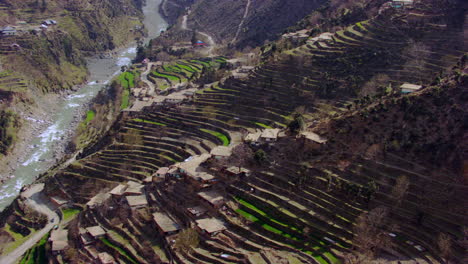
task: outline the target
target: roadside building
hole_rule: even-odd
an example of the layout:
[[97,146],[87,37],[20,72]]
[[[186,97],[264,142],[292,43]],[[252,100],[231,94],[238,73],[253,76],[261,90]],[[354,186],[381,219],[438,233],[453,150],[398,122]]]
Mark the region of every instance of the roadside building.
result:
[[68,230],[64,229],[58,229],[52,231],[50,236],[49,238],[49,242],[50,240],[52,246],[51,248],[54,255],[62,254],[69,246],[68,243]]

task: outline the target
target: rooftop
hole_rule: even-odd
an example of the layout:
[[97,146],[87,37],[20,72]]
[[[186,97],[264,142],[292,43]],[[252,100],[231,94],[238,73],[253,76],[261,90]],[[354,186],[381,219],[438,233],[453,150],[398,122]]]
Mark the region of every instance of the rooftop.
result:
[[245,137],[245,141],[258,141],[258,140],[260,137],[262,133],[263,132],[258,130],[254,133],[250,133]]
[[153,214],[153,218],[155,222],[164,233],[169,232],[180,230],[180,228],[178,224],[170,218],[167,214],[159,212],[157,212]]
[[228,157],[231,156],[232,152],[232,147],[228,146],[218,146],[214,148],[213,148],[210,153],[211,155],[218,156]]
[[110,194],[115,195],[123,195],[124,191],[126,190],[127,186],[123,184],[120,184],[118,185],[109,192]]
[[106,232],[102,227],[98,226],[94,226],[90,227],[87,227],[86,230],[94,237],[96,237],[101,236],[106,234]]
[[209,154],[205,153],[205,154],[194,156],[193,156],[185,161],[178,164],[177,163],[177,167],[183,170],[187,173],[195,175],[197,172],[196,170],[200,165],[201,164],[210,158],[212,156]]
[[58,230],[53,230],[51,233],[49,240],[53,242],[58,241],[68,241],[68,230],[66,229],[56,229]]
[[327,139],[322,137],[321,136],[317,134],[312,132],[304,131],[305,132],[301,132],[301,135],[305,137],[305,138],[318,143],[322,144],[327,142]]
[[135,196],[126,196],[127,201],[128,203],[131,207],[142,206],[147,205],[148,203],[146,196],[147,195],[139,195]]
[[212,190],[208,191],[199,192],[198,194],[201,198],[211,203],[212,204],[216,204],[223,201],[224,199],[224,198],[219,192]]
[[52,251],[60,251],[65,250],[68,246],[68,242],[66,241],[53,241],[52,244]]
[[245,173],[245,174],[249,174],[250,172],[250,170],[246,168],[240,167],[242,168],[240,168],[236,166],[232,166],[228,168],[225,170],[234,174]]
[[110,194],[108,193],[99,193],[90,200],[86,205],[90,207],[92,207],[96,205],[102,204],[103,202],[109,198],[110,198]]
[[417,85],[408,83],[405,83],[400,86],[400,88],[403,90],[410,90],[415,91],[421,89],[422,87],[421,85]]
[[200,205],[197,206],[191,207],[187,208],[187,209],[192,215],[199,216],[203,214],[209,210],[205,207]]
[[271,138],[275,139],[277,138],[280,131],[280,129],[264,129],[262,132],[261,137],[264,138]]
[[226,229],[226,228],[224,224],[225,223],[220,220],[215,218],[206,218],[202,219],[196,220],[196,222],[199,228],[209,233],[218,232]]

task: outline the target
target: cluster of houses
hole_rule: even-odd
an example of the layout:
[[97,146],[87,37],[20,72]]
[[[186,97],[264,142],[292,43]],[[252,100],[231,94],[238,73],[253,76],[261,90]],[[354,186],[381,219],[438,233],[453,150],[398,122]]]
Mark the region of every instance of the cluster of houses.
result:
[[28,23],[25,21],[18,21],[15,26],[8,25],[0,29],[1,36],[14,36],[29,32],[36,33],[40,32],[44,30],[47,30],[49,27],[57,25],[57,20],[47,19],[42,22],[40,26],[28,26]]

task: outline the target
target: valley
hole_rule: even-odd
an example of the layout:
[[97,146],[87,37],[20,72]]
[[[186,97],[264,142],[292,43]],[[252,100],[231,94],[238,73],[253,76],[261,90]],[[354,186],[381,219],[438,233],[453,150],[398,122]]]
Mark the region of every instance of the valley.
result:
[[[187,1],[167,0],[158,7],[157,1],[145,5],[167,18],[169,25],[165,31],[163,22],[142,9],[150,37],[138,40],[138,46],[110,59],[102,59],[88,65],[92,82],[69,97],[95,98],[70,103],[83,104],[89,102],[84,119],[76,122],[77,130],[71,137],[75,151],[72,159],[61,161],[24,189],[0,215],[1,261],[12,263],[272,263],[312,263],[317,264],[354,263],[463,263],[467,260],[466,167],[466,115],[468,107],[467,22],[466,4],[461,1],[300,1],[242,1],[226,3],[212,0]],[[52,217],[35,210],[28,193],[37,188],[42,190],[35,195],[60,218],[50,222]],[[20,257],[17,242],[38,241],[34,247],[24,246]],[[294,10],[274,20],[286,6]],[[129,61],[132,55],[136,57],[132,64],[118,64],[119,59]],[[56,128],[61,134],[71,121],[67,121]],[[41,152],[46,146],[35,142]]]

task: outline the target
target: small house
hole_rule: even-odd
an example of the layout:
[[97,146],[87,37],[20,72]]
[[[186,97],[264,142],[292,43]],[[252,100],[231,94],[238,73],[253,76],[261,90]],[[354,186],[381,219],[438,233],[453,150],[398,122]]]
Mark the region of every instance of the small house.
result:
[[168,168],[170,167],[162,167],[158,169],[156,173],[156,176],[162,178],[166,177],[167,174],[170,169]]
[[280,129],[264,129],[261,134],[260,139],[264,142],[273,142],[277,141],[279,132],[280,132]]
[[421,85],[417,85],[408,83],[404,83],[404,84],[400,86],[401,90],[401,93],[408,94],[408,93],[412,93],[421,89],[422,87]]
[[86,253],[94,260],[98,258],[98,252],[95,247],[91,246],[85,246],[84,248]]
[[1,29],[1,31],[2,35],[7,36],[12,36],[17,34],[17,30],[14,28],[10,26],[7,26]]
[[199,229],[210,236],[213,236],[226,229],[225,223],[216,218],[206,218],[202,219],[196,220],[197,226]]
[[141,195],[145,192],[143,191],[144,185],[141,184],[133,181],[129,181],[128,183],[127,181],[127,187],[124,192],[124,195],[128,196],[133,195]]
[[109,198],[112,196],[108,193],[100,193],[98,194],[92,198],[91,199],[87,204],[86,202],[86,206],[91,209],[96,207],[101,204]]
[[125,184],[119,184],[114,188],[109,192],[109,193],[114,196],[122,196],[127,187]]
[[204,206],[200,205],[196,205],[198,206],[189,207],[186,209],[188,213],[189,216],[193,219],[197,219],[205,215],[205,213],[209,210]]
[[86,230],[89,234],[91,236],[95,239],[97,239],[101,237],[105,236],[106,232],[102,227],[98,226],[93,226],[91,227],[87,227]]
[[86,246],[91,244],[95,241],[94,240],[92,237],[85,228],[81,228],[81,227],[79,228],[80,240],[84,246]]
[[57,21],[50,19],[43,21],[42,25],[43,24],[49,26],[56,25],[57,23]]
[[126,196],[126,199],[130,207],[136,209],[145,207],[148,205],[148,201],[147,200],[146,195],[139,195],[135,196],[134,195],[130,196]]
[[50,236],[49,239],[52,245],[52,253],[55,255],[62,254],[64,250],[68,249],[68,230],[64,229],[58,229],[52,231]]
[[180,229],[180,226],[166,214],[161,212],[157,212],[153,214],[153,219],[160,233],[165,236],[170,235],[177,233]]
[[214,190],[209,190],[211,191],[203,191],[198,193],[199,198],[201,198],[204,203],[216,209],[221,207],[224,203],[225,201],[223,195],[222,195],[218,192]]
[[230,167],[224,170],[224,173],[229,176],[234,177],[238,177],[242,178],[243,177],[250,176],[251,172],[249,169],[241,167],[233,166]]
[[109,254],[110,253],[104,252],[102,252],[98,254],[98,258],[100,262],[100,263],[105,264],[117,264],[117,263],[114,258],[114,257]]
[[218,146],[214,148],[213,148],[210,153],[215,159],[225,159],[231,156],[232,152],[232,147],[228,146]]
[[260,144],[260,139],[262,132],[263,131],[257,130],[256,132],[247,134],[247,135],[244,139],[245,142],[249,143],[253,146],[259,146]]

